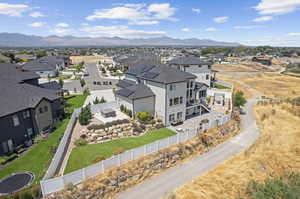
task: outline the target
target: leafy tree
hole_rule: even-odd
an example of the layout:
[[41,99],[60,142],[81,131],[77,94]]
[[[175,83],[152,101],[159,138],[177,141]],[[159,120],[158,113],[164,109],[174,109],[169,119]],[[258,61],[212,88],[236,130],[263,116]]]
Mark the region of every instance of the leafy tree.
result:
[[107,101],[103,98],[105,97],[101,97],[100,103],[105,103]]
[[89,96],[90,95],[90,91],[89,88],[85,88],[87,89],[84,89],[83,94],[85,96]]
[[244,93],[241,91],[239,91],[235,93],[233,97],[233,103],[235,107],[240,107],[245,105],[247,101],[244,96]]
[[46,56],[47,56],[47,52],[45,51],[37,51],[36,53],[36,57],[39,58]]
[[84,79],[80,79],[80,83],[81,87],[84,87],[86,84]]
[[59,78],[59,82],[58,82],[61,88],[63,87],[64,83],[63,79]]
[[93,102],[93,104],[99,104],[100,102],[97,96]]

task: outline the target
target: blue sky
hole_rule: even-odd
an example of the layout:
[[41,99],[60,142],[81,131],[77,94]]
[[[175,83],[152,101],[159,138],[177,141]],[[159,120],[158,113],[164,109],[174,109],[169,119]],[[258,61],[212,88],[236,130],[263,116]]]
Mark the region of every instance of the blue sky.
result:
[[178,38],[188,38],[211,39],[223,41],[238,42],[249,45],[300,46],[300,0],[171,0],[167,1],[137,0],[124,1],[120,0],[87,0],[83,1],[67,0],[0,0],[0,32],[13,32],[45,36],[50,35],[60,35],[89,36],[93,37],[102,36],[106,36],[111,37],[115,36],[131,38],[167,36]]

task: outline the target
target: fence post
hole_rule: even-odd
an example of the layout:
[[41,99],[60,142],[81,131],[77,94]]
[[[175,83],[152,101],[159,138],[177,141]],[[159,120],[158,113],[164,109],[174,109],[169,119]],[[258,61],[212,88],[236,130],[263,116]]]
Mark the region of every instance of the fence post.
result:
[[134,160],[134,150],[132,150],[134,149],[130,150],[131,158],[131,160]]
[[105,171],[104,164],[104,160],[102,160],[101,163],[102,173],[106,172]]
[[118,161],[118,166],[122,165],[121,164],[121,161],[120,154],[117,155]]
[[85,172],[85,168],[83,168],[82,171],[82,179],[85,180],[86,178]]

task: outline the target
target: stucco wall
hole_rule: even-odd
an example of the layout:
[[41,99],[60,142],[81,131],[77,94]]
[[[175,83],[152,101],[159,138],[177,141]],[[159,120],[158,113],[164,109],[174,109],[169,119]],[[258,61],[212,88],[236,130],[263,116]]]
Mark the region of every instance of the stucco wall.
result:
[[[49,126],[53,123],[52,115],[52,111],[50,102],[44,99],[38,104],[38,105],[35,109],[35,116],[36,122],[39,132],[40,132],[45,128]],[[42,108],[43,112],[41,114],[39,110],[39,109]],[[48,107],[48,111],[45,111],[45,107]]]
[[150,112],[153,116],[155,112],[155,97],[153,96],[151,97],[136,99],[134,101],[134,114],[138,113],[136,112],[141,112],[145,111]]
[[119,95],[116,95],[116,100],[119,106],[123,105],[124,106],[128,109],[132,111],[133,111],[133,105],[131,100],[127,100],[129,99],[123,97]]
[[166,109],[165,107],[167,102],[166,101],[166,92],[165,85],[163,84],[158,83],[149,81],[148,80],[145,84],[152,90],[155,95],[155,116],[161,118],[165,124],[165,117]]

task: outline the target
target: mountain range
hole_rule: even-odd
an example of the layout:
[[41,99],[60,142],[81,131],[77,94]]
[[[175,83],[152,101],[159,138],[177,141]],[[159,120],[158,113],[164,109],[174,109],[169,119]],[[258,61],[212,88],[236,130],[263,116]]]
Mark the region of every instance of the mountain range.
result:
[[177,39],[169,37],[143,38],[130,39],[117,37],[86,37],[64,36],[58,36],[54,35],[42,37],[43,36],[28,35],[16,33],[0,33],[0,46],[5,47],[40,47],[63,46],[238,46],[242,44],[232,42],[228,42],[216,41],[208,39],[199,39],[195,38],[185,39]]

